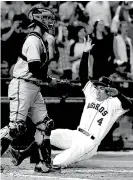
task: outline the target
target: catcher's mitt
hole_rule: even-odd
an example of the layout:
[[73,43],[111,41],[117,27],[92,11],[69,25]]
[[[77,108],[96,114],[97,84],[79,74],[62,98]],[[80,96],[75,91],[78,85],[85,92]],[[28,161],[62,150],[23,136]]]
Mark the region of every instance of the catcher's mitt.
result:
[[60,99],[61,97],[61,102],[64,102],[65,100],[70,94],[73,90],[74,86],[69,80],[63,79],[65,80],[57,80],[57,85],[56,86],[57,90],[59,93]]

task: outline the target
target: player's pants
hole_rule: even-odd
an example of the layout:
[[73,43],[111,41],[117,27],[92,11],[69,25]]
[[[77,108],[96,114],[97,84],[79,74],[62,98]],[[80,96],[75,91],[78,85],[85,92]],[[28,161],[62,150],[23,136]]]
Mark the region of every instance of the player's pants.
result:
[[51,132],[50,141],[52,146],[53,145],[64,150],[64,151],[57,155],[53,160],[53,165],[57,165],[62,167],[66,167],[71,164],[77,163],[84,160],[88,160],[87,159],[92,157],[96,153],[98,146],[98,144],[97,146],[94,140],[93,140],[89,137],[83,134],[77,130],[60,129],[56,129]]
[[[46,153],[42,152],[42,149],[44,149],[46,145],[44,139],[49,139],[49,134],[47,135],[45,131],[46,131],[46,129],[47,123],[44,121],[50,121],[47,115],[46,104],[45,106],[43,98],[40,92],[40,87],[39,87],[36,85],[26,81],[22,79],[18,79],[14,78],[11,82],[9,86],[9,88],[8,95],[10,99],[10,122],[9,126],[14,125],[15,127],[15,123],[18,122],[18,123],[22,121],[23,123],[26,119],[28,114],[32,120],[35,125],[36,123],[35,141],[37,144],[40,158],[41,162],[45,162],[46,161],[43,156],[44,154],[44,157]],[[47,157],[51,155],[49,150]],[[50,164],[51,156],[50,158],[49,162]],[[50,149],[50,145],[48,145],[49,147]],[[38,163],[38,161],[35,162]]]
[[40,87],[37,86],[31,83],[25,81],[21,79],[18,79],[14,78],[10,83],[8,92],[8,96],[10,99],[10,122],[22,120],[25,121],[28,114],[34,123],[36,124],[38,122],[43,120],[47,114],[46,106],[44,103],[43,97],[42,96],[40,92]]

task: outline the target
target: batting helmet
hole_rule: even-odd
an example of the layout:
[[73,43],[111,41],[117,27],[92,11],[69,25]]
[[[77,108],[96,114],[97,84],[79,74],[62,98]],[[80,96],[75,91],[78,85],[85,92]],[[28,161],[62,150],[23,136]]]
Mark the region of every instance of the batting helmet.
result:
[[38,5],[34,6],[30,9],[30,10],[28,14],[28,16],[32,23],[30,26],[34,24],[36,24],[41,27],[45,29],[46,32],[50,33],[50,34],[54,32],[55,26],[55,16],[53,12],[49,9],[42,7]]
[[111,87],[114,88],[115,86],[112,81],[112,80],[107,77],[103,76],[101,78],[100,77],[98,81],[94,81],[94,85],[99,85],[107,87]]
[[117,87],[116,87],[112,81],[112,80],[107,77],[101,76],[103,77],[99,78],[99,81],[95,81],[93,84],[96,86],[102,86],[106,87],[106,93],[110,95],[111,96],[116,96],[118,93]]

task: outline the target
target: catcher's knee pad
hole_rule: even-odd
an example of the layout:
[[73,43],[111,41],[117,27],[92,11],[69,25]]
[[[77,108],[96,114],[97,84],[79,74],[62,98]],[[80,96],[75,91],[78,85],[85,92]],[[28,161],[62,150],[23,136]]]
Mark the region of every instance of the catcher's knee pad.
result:
[[50,136],[51,132],[51,131],[54,127],[54,121],[47,116],[46,116],[43,121],[38,122],[36,125],[36,129],[37,129],[42,132],[43,131],[44,132],[46,136]]
[[48,120],[46,122],[45,134],[48,136],[52,135],[51,134],[51,131],[54,127],[54,121],[52,119],[48,118]]
[[26,130],[27,128],[26,129],[26,125],[25,121],[17,121],[15,122],[10,122],[9,125],[9,135],[13,138],[14,138],[19,135],[23,134]]
[[35,139],[36,143],[40,146],[43,142],[44,139],[49,139],[50,133],[51,135],[51,130],[53,129],[54,125],[54,121],[47,116],[46,116],[43,121],[38,122],[36,125]]

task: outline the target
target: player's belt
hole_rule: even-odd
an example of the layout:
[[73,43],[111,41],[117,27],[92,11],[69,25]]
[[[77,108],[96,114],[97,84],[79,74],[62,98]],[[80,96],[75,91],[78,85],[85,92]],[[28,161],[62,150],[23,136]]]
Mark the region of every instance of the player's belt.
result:
[[89,133],[83,129],[82,128],[78,128],[78,132],[79,131],[85,135],[88,136],[90,136],[90,137],[93,141],[95,138],[93,135],[91,136],[90,133]]

